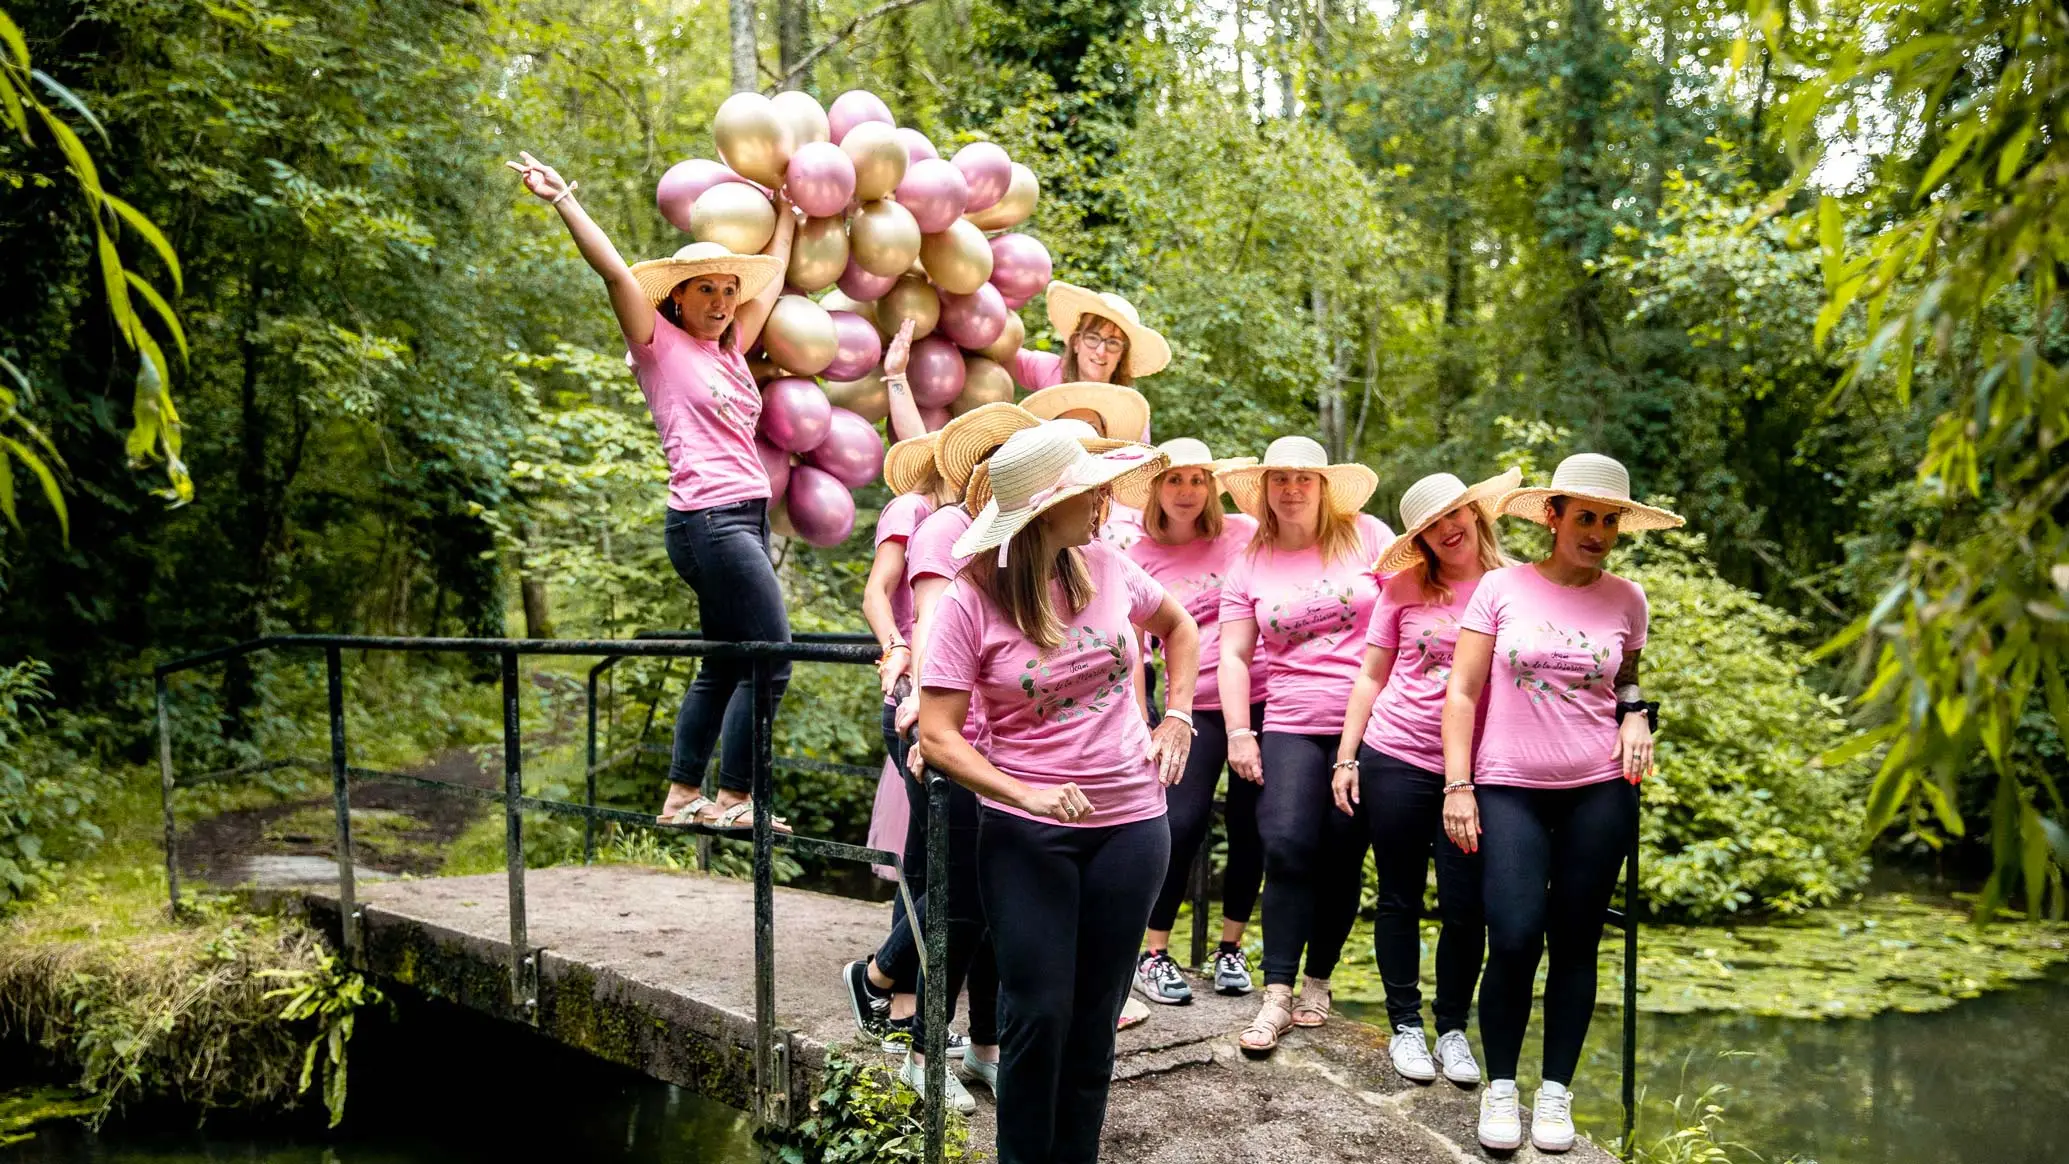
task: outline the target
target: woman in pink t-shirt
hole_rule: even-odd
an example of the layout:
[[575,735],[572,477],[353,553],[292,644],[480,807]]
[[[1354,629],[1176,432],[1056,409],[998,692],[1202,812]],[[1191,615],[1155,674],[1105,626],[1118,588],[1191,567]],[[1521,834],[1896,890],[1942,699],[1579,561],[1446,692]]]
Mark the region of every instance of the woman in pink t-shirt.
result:
[[[1370,623],[1363,666],[1352,691],[1336,753],[1333,785],[1336,804],[1345,814],[1365,814],[1379,877],[1374,946],[1394,1035],[1389,1049],[1396,1071],[1415,1082],[1432,1082],[1440,1072],[1455,1084],[1476,1084],[1480,1076],[1465,1031],[1482,964],[1485,938],[1478,858],[1443,838],[1441,713],[1461,616],[1485,572],[1506,565],[1496,531],[1495,500],[1521,483],[1517,470],[1469,486],[1444,472],[1420,479],[1402,496],[1403,531],[1380,556],[1374,570],[1388,576]],[[1436,954],[1435,1018],[1438,1036],[1434,1057],[1423,1030],[1420,989],[1422,901],[1433,855],[1436,863],[1441,928]]]
[[[1171,357],[1170,345],[1159,332],[1141,323],[1135,308],[1123,297],[1110,293],[1098,293],[1058,280],[1046,288],[1048,316],[1054,335],[1065,338],[1063,354],[1021,349],[1008,366],[1020,386],[1032,392],[1069,382],[1093,382],[1132,386],[1137,379],[1164,369]],[[1132,433],[1113,433],[1128,439],[1136,439]]]
[[[783,596],[768,553],[768,479],[754,443],[762,400],[742,352],[754,345],[781,290],[795,224],[790,204],[779,197],[774,232],[762,255],[735,255],[716,243],[692,243],[670,258],[628,266],[558,173],[526,153],[509,166],[519,172],[527,189],[556,208],[583,257],[604,281],[635,373],[655,422],[671,472],[664,538],[671,564],[697,595],[703,633],[722,640],[788,642],[790,634]],[[708,658],[685,694],[675,724],[669,791],[660,819],[743,829],[751,828],[752,668],[747,660]],[[705,768],[723,730],[718,798],[708,801],[699,791]],[[790,673],[785,661],[773,669],[774,698],[780,701]]]
[[[1331,1014],[1330,978],[1356,916],[1365,843],[1363,823],[1331,810],[1330,761],[1359,664],[1367,622],[1380,588],[1370,566],[1392,535],[1382,521],[1359,512],[1376,487],[1376,474],[1361,464],[1331,464],[1319,443],[1297,435],[1272,441],[1261,463],[1220,475],[1239,508],[1261,522],[1254,542],[1234,563],[1222,589],[1219,685],[1231,767],[1245,780],[1263,782],[1257,814],[1267,869],[1263,893],[1265,1002],[1239,1041],[1249,1054],[1268,1054],[1289,1026],[1320,1027]],[[1250,670],[1258,645],[1266,647],[1269,695],[1260,733],[1252,724]],[[1292,993],[1305,950],[1307,980],[1297,1006]]]
[[1637,785],[1652,769],[1652,706],[1639,702],[1638,663],[1647,637],[1648,609],[1642,588],[1603,569],[1620,532],[1680,526],[1679,516],[1631,501],[1627,471],[1609,457],[1578,453],[1559,464],[1550,487],[1513,490],[1503,497],[1499,511],[1549,525],[1553,547],[1545,560],[1486,573],[1463,614],[1442,714],[1445,834],[1467,851],[1481,853],[1489,955],[1480,997],[1480,1023],[1490,1085],[1482,1096],[1478,1137],[1489,1149],[1516,1149],[1522,1138],[1516,1074],[1540,958],[1548,945],[1541,1089],[1533,1105],[1531,1140],[1542,1151],[1563,1151],[1574,1143],[1570,1087],[1596,1002],[1596,947],[1618,874],[1638,828]]
[[[1244,514],[1225,514],[1216,473],[1250,463],[1250,459],[1216,460],[1203,442],[1184,437],[1159,446],[1171,466],[1152,483],[1122,491],[1118,498],[1143,510],[1145,535],[1125,552],[1187,609],[1201,629],[1200,666],[1192,712],[1200,730],[1183,779],[1166,794],[1172,837],[1171,859],[1151,914],[1136,973],[1136,988],[1152,1001],[1167,1004],[1191,1002],[1191,988],[1169,952],[1170,932],[1187,890],[1195,859],[1210,830],[1215,793],[1227,756],[1227,738],[1219,701],[1220,606],[1223,580],[1255,536],[1258,522]],[[1249,780],[1231,779],[1226,801],[1227,849],[1220,942],[1212,963],[1216,991],[1237,996],[1254,988],[1241,942],[1263,878],[1263,858],[1256,817],[1259,786]],[[1253,673],[1251,720],[1263,716],[1263,677]]]
[[[1164,456],[1139,445],[1095,455],[1053,423],[1017,433],[993,456],[988,473],[994,496],[954,548],[972,563],[940,602],[922,671],[920,739],[930,765],[983,798],[976,855],[978,880],[999,966],[1003,1035],[996,1148],[1001,1164],[1096,1160],[1113,1064],[1116,1026],[1127,994],[1137,944],[1170,853],[1163,787],[1182,778],[1192,739],[1191,709],[1200,631],[1180,604],[1126,556],[1092,538],[1108,486],[1132,474],[1155,476]],[[1134,691],[1137,626],[1164,640],[1170,664],[1170,711],[1153,732],[1139,714]],[[988,753],[972,747],[958,730],[971,703],[982,704],[991,738]]]

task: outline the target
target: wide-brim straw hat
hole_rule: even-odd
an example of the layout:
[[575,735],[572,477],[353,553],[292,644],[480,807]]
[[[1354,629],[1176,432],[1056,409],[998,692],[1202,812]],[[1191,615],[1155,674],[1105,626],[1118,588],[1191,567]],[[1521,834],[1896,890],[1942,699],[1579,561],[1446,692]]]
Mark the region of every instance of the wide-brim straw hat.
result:
[[941,478],[936,462],[936,451],[939,435],[938,431],[894,443],[886,453],[883,470],[885,482],[895,495],[930,491]]
[[1290,435],[1273,441],[1259,461],[1223,472],[1217,476],[1240,510],[1262,521],[1266,511],[1265,484],[1270,471],[1312,472],[1323,477],[1327,484],[1326,497],[1333,510],[1346,517],[1360,512],[1378,486],[1377,474],[1367,466],[1354,463],[1330,464],[1325,449],[1311,438]]
[[1140,392],[1128,387],[1098,382],[1080,381],[1056,385],[1036,391],[1022,400],[1019,405],[1042,420],[1057,420],[1064,413],[1079,410],[1091,411],[1099,416],[1107,437],[1136,442],[1148,427],[1150,414],[1148,402]]
[[1155,477],[1164,468],[1164,455],[1148,446],[1130,443],[1097,455],[1086,450],[1076,434],[1061,426],[1046,424],[1014,434],[985,464],[995,493],[951,548],[956,557],[970,557],[997,548],[999,565],[1005,565],[1011,539],[1047,510],[1074,497],[1135,476]]
[[1628,473],[1624,466],[1613,458],[1599,454],[1583,453],[1570,456],[1557,465],[1550,486],[1512,489],[1499,500],[1499,512],[1550,525],[1549,498],[1563,496],[1616,507],[1622,511],[1617,527],[1624,532],[1677,528],[1685,524],[1685,518],[1663,509],[1640,504],[1631,499]]
[[1400,514],[1404,529],[1381,553],[1373,566],[1376,573],[1392,573],[1409,568],[1423,557],[1415,540],[1446,513],[1465,505],[1475,505],[1491,529],[1499,515],[1498,503],[1500,498],[1520,485],[1522,477],[1520,468],[1512,468],[1500,474],[1469,486],[1451,473],[1434,473],[1415,482],[1402,497]]
[[951,420],[936,433],[935,462],[939,472],[953,490],[965,491],[977,465],[996,448],[1015,433],[1042,423],[1041,419],[1018,406],[1007,402],[993,402],[978,407]]
[[[1138,443],[1129,441],[1099,436],[1096,430],[1086,422],[1073,418],[1065,420],[1054,420],[1042,422],[1054,426],[1078,439],[1081,445],[1088,453],[1101,454]],[[992,496],[987,461],[979,464],[972,472],[964,492],[964,505],[971,514],[979,513]]]
[[1121,329],[1128,340],[1128,349],[1121,366],[1132,378],[1151,375],[1165,368],[1171,360],[1171,347],[1160,333],[1142,323],[1134,306],[1125,298],[1109,292],[1097,292],[1058,280],[1050,282],[1046,294],[1047,310],[1052,329],[1059,340],[1066,343],[1078,329],[1081,318],[1089,314],[1109,320]]
[[736,254],[716,242],[696,242],[681,248],[672,257],[635,263],[630,269],[648,300],[657,305],[685,280],[708,274],[734,275],[739,281],[739,302],[744,303],[758,295],[783,274],[785,265],[773,256]]
[[[1221,488],[1218,475],[1228,470],[1256,464],[1256,458],[1247,457],[1216,459],[1204,442],[1194,438],[1177,438],[1155,446],[1168,459],[1164,473],[1183,468],[1201,467],[1216,479],[1217,493]],[[1131,480],[1126,491],[1118,487],[1112,492],[1116,500],[1135,509],[1144,509],[1163,473],[1141,484]]]

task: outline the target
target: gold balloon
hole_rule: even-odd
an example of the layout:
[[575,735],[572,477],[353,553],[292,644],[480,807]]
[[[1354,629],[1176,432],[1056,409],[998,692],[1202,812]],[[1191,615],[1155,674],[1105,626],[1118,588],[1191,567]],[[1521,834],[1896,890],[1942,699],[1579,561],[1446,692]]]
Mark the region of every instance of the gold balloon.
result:
[[776,535],[787,538],[795,538],[799,536],[787,513],[787,507],[780,500],[768,507],[771,530]]
[[830,141],[830,127],[827,115],[816,99],[800,91],[784,91],[771,98],[771,104],[778,117],[784,122],[791,134],[793,151],[806,143]]
[[819,302],[829,312],[844,311],[856,314],[874,323],[876,314],[876,305],[875,301],[863,302],[852,299],[837,288],[825,294]]
[[914,320],[913,340],[918,340],[932,333],[938,322],[940,309],[938,296],[933,286],[923,279],[908,276],[900,279],[878,302],[876,322],[879,331],[887,340],[893,337],[906,319]]
[[984,356],[965,355],[966,378],[964,391],[950,406],[951,415],[959,416],[983,404],[998,402],[1011,402],[1014,395],[1014,381],[1005,368]]
[[978,227],[965,220],[957,220],[947,230],[922,237],[921,259],[932,281],[944,290],[957,294],[967,295],[976,293],[991,277],[994,260],[988,241]]
[[817,292],[835,284],[844,270],[848,259],[849,247],[845,219],[838,217],[808,219],[795,235],[787,275],[789,284],[807,292]]
[[698,242],[716,242],[735,254],[750,255],[760,253],[769,242],[775,229],[775,211],[769,200],[753,187],[738,182],[727,182],[710,187],[693,204],[691,216],[691,234]]
[[832,363],[838,351],[837,332],[827,312],[818,304],[799,295],[785,295],[780,298],[772,309],[762,332],[762,342],[770,358],[782,367],[802,376],[815,376]]
[[772,190],[782,185],[788,160],[796,145],[789,125],[779,114],[769,99],[753,91],[734,93],[720,107],[713,122],[713,137],[722,160],[737,173]]
[[909,163],[909,155],[893,127],[879,122],[863,122],[850,130],[839,146],[854,163],[856,174],[855,198],[864,202],[883,198],[892,193],[903,179]]
[[883,421],[889,415],[889,396],[879,371],[872,371],[859,380],[844,382],[825,382],[821,385],[832,406],[851,410],[874,424]]
[[850,252],[856,263],[869,273],[883,277],[903,274],[920,252],[921,236],[916,222],[908,210],[894,202],[879,200],[864,203],[849,222]]
[[772,380],[792,374],[788,370],[784,369],[763,355],[757,354],[748,357],[748,365],[752,376],[758,385],[763,385]]
[[1011,178],[1007,192],[997,202],[983,210],[966,215],[967,220],[983,231],[999,231],[1017,226],[1032,215],[1039,196],[1039,182],[1033,171],[1023,163],[1012,163]]
[[981,355],[998,365],[1007,366],[1013,363],[1025,340],[1025,326],[1017,312],[1009,311],[1005,327],[998,339],[981,351]]

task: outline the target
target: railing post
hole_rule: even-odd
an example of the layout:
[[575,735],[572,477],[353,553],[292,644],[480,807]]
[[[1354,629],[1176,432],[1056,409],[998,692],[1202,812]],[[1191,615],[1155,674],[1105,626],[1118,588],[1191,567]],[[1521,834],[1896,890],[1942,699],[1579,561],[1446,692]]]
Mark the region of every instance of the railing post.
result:
[[756,652],[752,664],[753,732],[753,762],[752,775],[756,1049],[755,1072],[758,1119],[765,1125],[781,1128],[789,1126],[787,1036],[779,1035],[775,1025],[775,964],[773,902],[773,707],[771,664],[767,653]]
[[166,678],[159,674],[155,679],[154,688],[160,764],[164,846],[170,911],[176,917],[179,909],[179,883],[176,844],[176,821],[174,809],[174,785]]
[[510,943],[511,1002],[528,1020],[537,1022],[537,961],[529,945],[525,891],[526,869],[522,834],[521,798],[523,794],[520,713],[517,652],[506,648],[500,652],[504,731],[504,796],[506,843],[505,849]]
[[327,696],[330,736],[330,752],[335,818],[335,853],[338,869],[338,891],[341,941],[347,965],[358,967],[361,956],[361,939],[359,910],[357,906],[343,703],[342,665],[340,648],[333,646],[325,648]]
[[1624,940],[1624,966],[1622,1051],[1623,1155],[1626,1160],[1633,1158],[1636,1123],[1636,1076],[1638,1005],[1637,977],[1638,973],[1638,920],[1642,904],[1642,891],[1640,887],[1640,842],[1638,832],[1634,827],[1627,856],[1623,936]]
[[948,780],[930,766],[924,768],[927,808],[926,819],[927,881],[924,893],[924,916],[922,920],[925,1042],[921,1050],[925,1057],[924,1145],[926,1164],[943,1164],[946,1143],[945,1096],[949,986],[947,970],[950,923],[950,851],[948,809],[950,789]]
[[1210,864],[1209,855],[1213,843],[1212,805],[1207,830],[1195,855],[1190,874],[1190,894],[1193,912],[1193,924],[1191,942],[1191,965],[1196,973],[1204,971],[1206,960],[1209,901]]
[[586,685],[587,707],[587,754],[585,788],[585,803],[590,813],[583,818],[583,861],[585,865],[592,864],[595,856],[595,821],[594,812],[597,802],[598,714],[597,700],[599,672],[613,660],[607,659],[589,669]]

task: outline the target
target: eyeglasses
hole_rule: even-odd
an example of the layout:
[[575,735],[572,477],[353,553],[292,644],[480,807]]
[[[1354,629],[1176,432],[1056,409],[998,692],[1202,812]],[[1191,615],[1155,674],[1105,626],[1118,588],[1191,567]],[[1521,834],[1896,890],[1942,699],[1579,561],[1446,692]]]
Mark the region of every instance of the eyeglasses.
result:
[[1109,336],[1103,337],[1089,334],[1085,334],[1080,336],[1080,342],[1101,348],[1109,355],[1118,355],[1125,351],[1128,342],[1124,336]]

